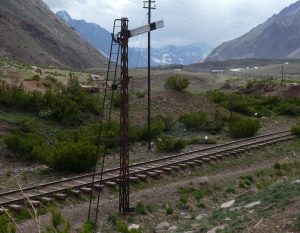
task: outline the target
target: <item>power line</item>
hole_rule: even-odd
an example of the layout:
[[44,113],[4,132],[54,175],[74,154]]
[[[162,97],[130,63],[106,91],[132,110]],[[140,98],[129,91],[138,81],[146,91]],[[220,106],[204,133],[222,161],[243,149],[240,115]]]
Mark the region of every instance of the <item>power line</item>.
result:
[[[138,40],[140,35],[138,36],[136,37],[133,47],[131,47],[131,51],[129,56],[129,60],[131,58],[133,54],[136,47],[135,46]],[[146,14],[143,21],[142,20],[142,24],[143,26],[146,22],[147,18],[147,14]],[[142,37],[143,35],[144,34],[141,35]]]
[[[214,17],[214,19],[218,18],[222,20],[227,20],[225,21],[230,22],[236,24],[241,24],[242,26],[242,23],[240,19],[238,20],[223,15],[217,14],[214,12],[208,11],[207,9],[200,7],[197,5],[192,5],[186,1],[180,0],[179,1],[183,2],[180,5],[180,7],[185,7],[191,9],[191,10],[203,13],[210,17]],[[178,3],[178,0],[177,1],[174,3]]]
[[[191,23],[198,23],[197,26],[197,27],[201,28],[205,28],[215,34],[222,35],[227,38],[232,36],[231,34],[227,33],[228,31],[221,30],[217,30],[213,27],[209,26],[201,21],[199,17],[196,17],[191,15],[187,15],[180,12],[177,12],[176,10],[165,7],[159,5],[159,6],[156,7],[158,11],[163,11],[163,14],[166,15],[179,17],[190,24]],[[214,15],[220,18],[222,18],[228,21],[230,21],[238,23],[240,21],[235,21],[226,17],[215,14]],[[138,3],[140,4],[142,2],[135,0],[127,0],[130,2],[134,3]],[[205,11],[208,13],[205,14],[209,14],[213,15],[214,14],[209,12],[210,11]],[[202,10],[198,8],[199,9],[199,13],[203,13],[203,11]],[[193,9],[197,9],[197,7],[193,7]],[[191,7],[192,9],[192,5],[188,5]],[[184,6],[187,4],[185,3],[183,5]],[[182,5],[181,7],[180,9],[182,9]]]

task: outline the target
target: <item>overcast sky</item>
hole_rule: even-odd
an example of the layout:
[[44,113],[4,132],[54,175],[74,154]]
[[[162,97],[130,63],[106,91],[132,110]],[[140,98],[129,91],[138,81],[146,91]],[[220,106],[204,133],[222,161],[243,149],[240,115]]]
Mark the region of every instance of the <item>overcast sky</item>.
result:
[[[263,22],[274,14],[276,14],[285,7],[296,1],[294,0],[156,0],[156,10],[153,11],[153,21],[164,19],[166,28],[153,32],[152,42],[154,47],[158,47],[170,44],[179,45],[183,45],[200,42],[204,42],[209,44],[215,46],[222,42],[232,39],[245,33],[255,26]],[[143,0],[44,0],[54,12],[61,10],[65,10],[75,19],[84,19],[90,22],[94,22],[111,32],[114,19],[124,16],[128,17],[130,21],[130,28],[142,25],[146,22],[147,10],[143,8]],[[138,47],[145,44],[146,36],[137,38],[131,40],[131,45],[134,44]]]

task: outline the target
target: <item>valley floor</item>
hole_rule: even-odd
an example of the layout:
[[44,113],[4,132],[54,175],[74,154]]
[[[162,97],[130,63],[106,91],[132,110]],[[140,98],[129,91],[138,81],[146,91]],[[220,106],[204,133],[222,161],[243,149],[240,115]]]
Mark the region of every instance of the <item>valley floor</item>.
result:
[[[157,179],[150,180],[146,183],[137,183],[132,186],[131,204],[135,207],[137,203],[142,203],[145,209],[144,213],[130,215],[126,222],[130,225],[134,223],[143,226],[143,232],[153,232],[153,228],[158,232],[207,232],[215,227],[225,224],[227,228],[219,232],[297,232],[297,221],[300,190],[297,185],[297,195],[288,193],[278,194],[283,196],[271,196],[268,201],[268,205],[282,203],[274,209],[269,206],[262,206],[262,208],[253,208],[254,213],[250,218],[248,213],[251,209],[246,212],[244,222],[229,211],[224,213],[219,208],[222,203],[236,199],[239,203],[241,198],[251,203],[261,200],[261,205],[266,205],[263,193],[268,194],[268,189],[277,185],[285,185],[289,187],[294,184],[286,183],[300,178],[300,143],[298,139],[289,143],[280,144],[273,147],[268,147],[261,150],[253,151],[235,158],[229,158],[217,163],[210,164],[182,171],[178,174],[167,175]],[[78,203],[74,200],[59,204],[63,213],[70,221],[74,233],[78,230],[86,220],[88,205],[87,201]],[[113,190],[106,190],[101,199],[100,216],[102,232],[117,232],[113,226],[106,221],[109,214],[118,212],[118,193]],[[283,169],[281,174],[277,174],[279,169],[273,164],[287,164],[291,164],[291,170],[287,171]],[[49,215],[41,216],[41,223],[49,223]],[[209,190],[209,193],[203,193],[195,199],[195,193],[202,190]],[[29,222],[34,225],[33,221],[25,221],[22,225],[27,230]],[[166,227],[158,230],[159,223],[165,223]],[[242,185],[246,176],[250,179],[248,184]],[[194,191],[183,192],[182,190],[189,190],[191,187]],[[167,230],[173,226],[176,231]],[[284,195],[289,196],[286,201]],[[217,210],[222,217],[218,217]]]

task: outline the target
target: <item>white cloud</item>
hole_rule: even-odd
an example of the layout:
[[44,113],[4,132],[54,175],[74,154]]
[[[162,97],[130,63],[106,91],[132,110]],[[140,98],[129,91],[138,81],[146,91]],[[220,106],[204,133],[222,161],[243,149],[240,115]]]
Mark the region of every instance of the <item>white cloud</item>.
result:
[[[156,0],[157,9],[153,11],[153,20],[165,19],[165,28],[153,33],[152,41],[155,47],[168,44],[176,44],[180,45],[198,42],[205,42],[214,45],[236,37],[245,33],[255,26],[263,22],[274,14],[295,1],[296,0],[175,0]],[[64,10],[68,11],[71,16],[76,19],[84,19],[88,21],[96,23],[111,31],[114,19],[125,16],[129,18],[131,27],[139,26],[145,22],[146,9],[143,9],[143,0],[65,0],[61,1],[53,0],[44,0],[50,7],[53,11]]]

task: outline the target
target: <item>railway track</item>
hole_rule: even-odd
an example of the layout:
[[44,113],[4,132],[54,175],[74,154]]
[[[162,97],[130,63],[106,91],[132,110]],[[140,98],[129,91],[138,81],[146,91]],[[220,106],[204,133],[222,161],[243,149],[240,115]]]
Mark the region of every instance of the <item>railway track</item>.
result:
[[[196,166],[206,162],[221,159],[228,156],[242,154],[249,150],[276,143],[287,141],[293,138],[289,131],[282,131],[274,133],[263,135],[251,138],[234,141],[218,145],[169,156],[130,165],[130,181],[144,180],[149,177],[153,177],[165,172],[172,172],[172,170],[178,170],[190,166]],[[55,198],[60,199],[65,199],[68,194],[72,194],[77,195],[81,193],[90,193],[92,190],[92,185],[91,180],[92,174],[90,173],[65,179],[23,188],[23,190],[13,190],[1,193],[0,194],[0,207],[15,209],[20,208],[19,205],[30,199],[33,205],[50,202]],[[101,185],[99,181],[100,177],[100,172],[96,173],[94,189],[101,189],[106,186],[112,187],[117,185],[119,177],[119,168],[112,168],[114,169],[104,170],[103,177]]]

